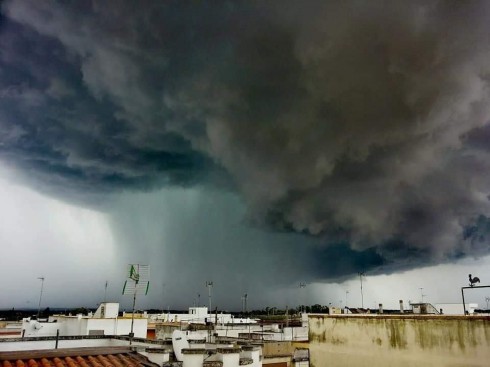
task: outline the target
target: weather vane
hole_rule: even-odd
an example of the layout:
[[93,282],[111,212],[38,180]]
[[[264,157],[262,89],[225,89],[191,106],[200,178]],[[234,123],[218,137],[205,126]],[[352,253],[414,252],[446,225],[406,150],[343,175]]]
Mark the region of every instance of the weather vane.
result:
[[480,283],[480,279],[477,277],[472,278],[472,276],[470,273],[469,276],[470,287],[475,287],[473,286],[477,283]]

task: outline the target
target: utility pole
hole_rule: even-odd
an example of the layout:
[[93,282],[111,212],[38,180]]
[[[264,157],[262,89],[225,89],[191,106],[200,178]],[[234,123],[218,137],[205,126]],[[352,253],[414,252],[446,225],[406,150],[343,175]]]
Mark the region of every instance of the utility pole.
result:
[[38,321],[39,320],[40,314],[41,303],[43,291],[43,286],[45,278],[43,277],[38,277],[37,279],[41,280],[41,285],[39,301],[37,317]]
[[206,281],[206,283],[205,284],[208,289],[208,293],[209,307],[209,312],[211,312],[212,308],[211,309],[212,303],[212,293],[213,281]]
[[364,308],[363,303],[363,288],[362,279],[364,275],[365,277],[365,273],[363,272],[359,272],[358,275],[359,275],[360,283],[361,300],[361,307]]

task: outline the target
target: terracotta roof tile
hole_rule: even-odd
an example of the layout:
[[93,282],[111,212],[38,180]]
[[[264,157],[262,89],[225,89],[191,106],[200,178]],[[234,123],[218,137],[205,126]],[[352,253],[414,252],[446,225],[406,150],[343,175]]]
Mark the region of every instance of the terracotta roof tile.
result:
[[125,347],[112,347],[110,348],[78,348],[47,350],[21,351],[15,352],[0,352],[0,367],[147,367],[158,366],[151,362],[145,357],[138,354]]

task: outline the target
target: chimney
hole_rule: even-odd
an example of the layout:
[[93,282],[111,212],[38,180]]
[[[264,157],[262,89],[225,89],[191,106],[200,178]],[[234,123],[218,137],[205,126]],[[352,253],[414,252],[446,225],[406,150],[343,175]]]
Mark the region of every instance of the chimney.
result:
[[380,302],[379,307],[379,314],[382,314],[383,312],[383,306]]
[[239,367],[240,363],[240,356],[241,348],[237,347],[227,347],[223,348],[218,348],[216,349],[218,357],[222,362],[223,366],[224,367]]
[[404,309],[403,300],[399,300],[400,309],[400,313],[404,313]]
[[201,349],[195,348],[197,349],[183,348],[182,350],[183,358],[183,362],[182,366],[185,367],[202,367],[203,362],[206,354],[206,350],[201,348]]

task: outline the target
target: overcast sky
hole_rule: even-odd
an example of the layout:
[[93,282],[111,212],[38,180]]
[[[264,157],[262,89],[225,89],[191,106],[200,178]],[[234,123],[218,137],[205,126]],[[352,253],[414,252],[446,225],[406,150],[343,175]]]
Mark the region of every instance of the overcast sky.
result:
[[[44,307],[92,306],[104,299],[104,282],[109,282],[106,298],[130,305],[121,292],[127,263],[151,264],[151,293],[140,301],[141,307],[174,308],[206,303],[205,281],[214,281],[213,304],[222,308],[241,309],[241,295],[248,293],[250,307],[294,307],[301,303],[361,304],[358,272],[366,272],[364,304],[373,308],[377,302],[396,308],[399,299],[417,301],[422,297],[434,303],[459,301],[461,286],[467,285],[469,272],[487,284],[490,277],[490,189],[490,2],[414,1],[141,2],[117,1],[108,6],[100,2],[8,1],[1,2],[0,29],[0,200],[0,307],[38,307],[41,276],[45,277]],[[470,299],[484,305],[485,292],[476,290]]]

